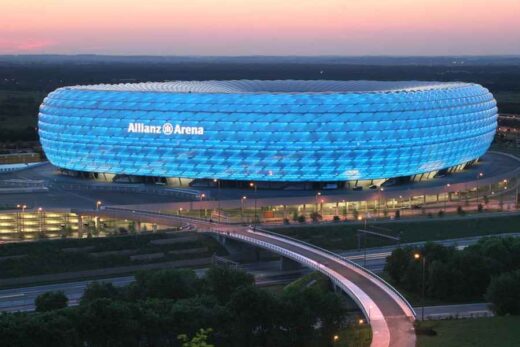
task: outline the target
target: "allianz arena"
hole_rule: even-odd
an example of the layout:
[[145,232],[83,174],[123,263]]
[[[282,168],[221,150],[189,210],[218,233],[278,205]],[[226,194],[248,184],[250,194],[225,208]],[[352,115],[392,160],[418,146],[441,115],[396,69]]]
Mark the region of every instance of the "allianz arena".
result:
[[383,180],[398,177],[414,177],[425,174],[431,176],[441,171],[459,169],[476,160],[486,152],[492,142],[497,124],[496,102],[488,90],[477,84],[408,81],[404,82],[360,81],[257,81],[242,80],[238,81],[202,81],[78,86],[61,88],[49,94],[41,106],[39,117],[39,133],[44,152],[54,166],[73,172],[165,178],[192,181],[214,180],[270,182],[343,182]]

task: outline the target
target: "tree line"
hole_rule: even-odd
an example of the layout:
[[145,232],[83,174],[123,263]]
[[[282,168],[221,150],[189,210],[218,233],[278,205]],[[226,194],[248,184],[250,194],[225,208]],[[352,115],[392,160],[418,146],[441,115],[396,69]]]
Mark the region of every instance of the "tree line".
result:
[[124,287],[115,287],[111,283],[93,282],[86,289],[77,307],[68,307],[63,293],[46,293],[36,300],[37,313],[4,313],[0,315],[1,346],[6,347],[43,346],[66,347],[153,346],[186,346],[187,337],[207,334],[208,346],[331,346],[333,336],[346,324],[346,309],[342,298],[328,288],[317,286],[288,286],[279,294],[254,286],[254,277],[244,272],[221,267],[211,267],[203,278],[198,278],[192,270],[165,270],[141,272],[136,275],[136,281]]
[[[420,295],[422,291],[422,260],[424,260],[425,282],[425,297],[435,299],[440,299],[451,302],[464,302],[488,300],[497,314],[520,314],[520,239],[511,237],[504,238],[496,237],[482,238],[475,244],[460,250],[455,247],[450,247],[430,242],[419,248],[410,246],[395,249],[387,259],[385,270],[395,285],[409,292]],[[419,254],[419,260],[413,256]]]

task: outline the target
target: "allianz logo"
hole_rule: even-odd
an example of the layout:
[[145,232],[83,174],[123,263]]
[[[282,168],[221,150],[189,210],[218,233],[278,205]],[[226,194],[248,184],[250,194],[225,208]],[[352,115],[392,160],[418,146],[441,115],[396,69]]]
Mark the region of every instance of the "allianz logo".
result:
[[204,135],[204,127],[196,127],[182,126],[178,124],[174,125],[170,123],[165,123],[162,125],[149,125],[142,123],[129,123],[127,130],[128,133],[156,134],[173,135]]

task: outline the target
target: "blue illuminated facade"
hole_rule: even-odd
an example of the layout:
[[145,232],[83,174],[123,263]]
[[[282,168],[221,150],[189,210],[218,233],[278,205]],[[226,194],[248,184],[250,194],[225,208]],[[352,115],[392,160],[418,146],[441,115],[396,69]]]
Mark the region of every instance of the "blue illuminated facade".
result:
[[203,82],[178,82],[66,87],[52,92],[41,105],[39,117],[39,134],[44,151],[51,163],[60,168],[88,172],[201,179],[307,182],[344,181],[362,179],[378,179],[419,174],[451,167],[477,159],[485,153],[493,139],[497,123],[496,101],[488,90],[476,84],[427,82],[321,81],[207,81]]

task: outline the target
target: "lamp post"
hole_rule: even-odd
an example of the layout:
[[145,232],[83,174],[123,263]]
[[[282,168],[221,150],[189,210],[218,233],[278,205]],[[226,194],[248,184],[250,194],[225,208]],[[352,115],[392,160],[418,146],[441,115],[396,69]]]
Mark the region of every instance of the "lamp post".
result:
[[421,260],[422,264],[422,297],[421,316],[421,320],[424,321],[424,317],[425,297],[425,272],[426,256],[421,256],[421,254],[419,253],[415,253],[414,255],[414,259],[419,260]]
[[257,184],[253,183],[255,182],[250,182],[249,185],[252,188],[254,188],[254,214],[253,225],[255,225],[257,224],[257,220],[259,219],[257,215]]
[[24,230],[24,216],[25,210],[27,207],[27,205],[23,204],[17,204],[17,208],[19,208],[23,211],[22,212],[20,215],[20,223],[21,221],[20,228],[20,232],[23,232]]
[[40,234],[43,233],[43,229],[42,216],[43,215],[42,212],[43,211],[42,207],[40,207],[38,208],[39,222],[39,230]]
[[449,198],[449,191],[450,183],[447,183],[445,187],[446,187],[445,192],[446,190],[446,199],[444,201],[444,209],[446,212],[447,206],[447,201]]
[[317,192],[317,194],[315,196],[315,210],[317,214],[318,212],[318,197],[321,196],[321,192]]
[[98,200],[96,203],[96,210],[99,210],[101,205],[102,205],[102,202]]
[[216,179],[212,180],[217,184],[217,205],[218,221],[219,223],[221,222],[220,201],[220,180]]
[[483,175],[483,174],[481,171],[477,176],[476,194],[476,199],[477,207],[478,209],[479,199],[479,180]]
[[244,210],[245,200],[248,198],[245,196],[244,195],[241,199],[241,221],[243,224]]
[[[200,196],[200,201],[202,202],[206,196],[203,192]],[[206,209],[204,209],[204,219],[206,216]],[[200,206],[200,214],[202,214],[202,206]]]

